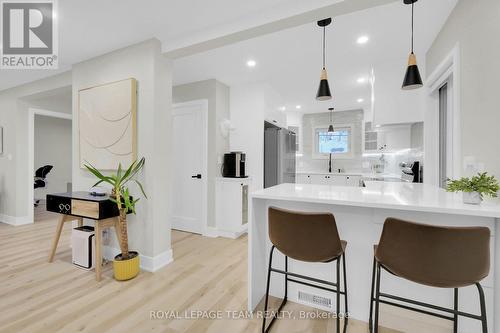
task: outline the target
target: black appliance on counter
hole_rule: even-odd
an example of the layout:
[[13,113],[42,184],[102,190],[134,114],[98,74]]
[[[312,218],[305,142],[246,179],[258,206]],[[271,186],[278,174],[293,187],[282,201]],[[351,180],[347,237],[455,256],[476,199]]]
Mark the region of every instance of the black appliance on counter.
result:
[[222,170],[222,176],[229,178],[246,178],[246,154],[241,152],[232,152],[224,154]]
[[419,161],[409,162],[404,162],[400,163],[400,166],[402,170],[402,176],[401,178],[403,181],[417,183],[422,183],[423,181],[423,174],[421,166]]

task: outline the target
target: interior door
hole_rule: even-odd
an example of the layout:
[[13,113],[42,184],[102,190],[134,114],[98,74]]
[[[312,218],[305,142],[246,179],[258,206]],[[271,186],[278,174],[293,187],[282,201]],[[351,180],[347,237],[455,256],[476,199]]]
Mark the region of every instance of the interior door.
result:
[[207,105],[206,101],[197,101],[173,105],[172,148],[173,155],[172,196],[172,228],[179,230],[195,233],[202,234],[206,227],[206,144],[207,140],[206,131],[206,120]]

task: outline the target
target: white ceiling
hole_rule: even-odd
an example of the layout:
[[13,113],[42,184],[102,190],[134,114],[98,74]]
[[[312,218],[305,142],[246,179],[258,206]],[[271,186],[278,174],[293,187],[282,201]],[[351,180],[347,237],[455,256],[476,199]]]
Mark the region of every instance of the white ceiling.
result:
[[[314,101],[321,68],[321,30],[313,23],[286,30],[201,53],[178,59],[174,63],[174,85],[214,78],[230,86],[259,82],[270,84],[282,98],[288,111],[297,112],[295,105],[302,105],[300,112],[310,113],[326,111],[328,107],[333,106],[338,110],[347,110],[366,106],[370,100],[370,85],[357,83],[358,77],[367,77],[373,65],[394,59],[395,63],[399,63],[408,56],[410,44],[410,7],[403,5],[402,1],[334,18],[327,31],[327,66],[333,97],[333,101],[321,102]],[[425,58],[425,54],[458,0],[420,0],[415,7],[415,51],[421,63]],[[366,44],[361,46],[356,44],[357,36],[368,35],[371,40]],[[256,68],[249,68],[245,65],[248,59],[254,59],[257,63]],[[358,98],[363,98],[365,103],[357,103]],[[401,81],[405,70],[403,65],[401,71]]]
[[83,0],[77,1],[59,0],[58,4],[59,42],[59,70],[0,70],[0,90],[53,75],[71,69],[71,65],[114,50],[155,37],[168,49],[170,45],[184,45],[196,35],[198,40],[204,36],[212,36],[232,32],[243,24],[249,26],[262,24],[289,15],[293,15],[326,6],[341,0],[316,0],[312,1],[294,0],[166,0],[122,0],[118,1],[106,0]]

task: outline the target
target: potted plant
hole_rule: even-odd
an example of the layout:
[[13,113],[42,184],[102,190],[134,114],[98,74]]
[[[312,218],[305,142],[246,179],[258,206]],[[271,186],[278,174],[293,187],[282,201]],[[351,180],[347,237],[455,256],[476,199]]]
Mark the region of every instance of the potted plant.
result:
[[463,192],[463,202],[469,204],[480,204],[483,199],[484,194],[485,195],[493,197],[497,197],[497,194],[500,189],[499,184],[497,180],[494,176],[489,176],[486,171],[483,173],[478,173],[477,175],[470,178],[466,178],[464,177],[458,180],[448,180],[447,191],[452,192]]
[[96,186],[102,183],[106,183],[112,186],[112,192],[110,196],[110,200],[117,204],[119,212],[119,220],[117,234],[120,234],[119,240],[121,253],[115,256],[113,263],[114,277],[118,280],[128,280],[134,278],[139,272],[140,265],[138,252],[134,251],[129,251],[128,243],[127,218],[127,213],[136,213],[135,207],[140,198],[134,199],[130,194],[127,184],[132,181],[136,183],[145,198],[147,198],[142,185],[135,177],[145,164],[145,158],[135,161],[124,171],[120,163],[116,173],[108,176],[104,175],[97,169],[89,163],[84,165],[92,174],[96,176],[99,180],[94,186]]

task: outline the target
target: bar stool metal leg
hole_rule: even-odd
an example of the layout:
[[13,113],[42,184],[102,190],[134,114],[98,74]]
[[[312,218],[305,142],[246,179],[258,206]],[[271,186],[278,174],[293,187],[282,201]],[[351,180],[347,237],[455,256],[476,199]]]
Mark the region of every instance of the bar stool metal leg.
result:
[[485,297],[484,292],[482,286],[478,283],[476,283],[477,288],[478,288],[480,299],[481,315],[482,327],[482,331],[483,333],[487,333],[488,332],[487,325],[487,317],[486,312]]
[[381,269],[380,264],[376,263],[376,284],[375,305],[375,312],[374,333],[378,333],[379,319],[379,313],[380,293],[380,283]]
[[265,302],[263,314],[262,333],[266,332],[266,321],[268,302],[270,283],[271,272],[273,253],[275,248],[276,247],[272,246],[270,253],[268,271],[267,280],[266,291]]
[[458,313],[457,315],[458,307],[458,288],[454,288],[454,312],[455,310],[454,319],[454,331],[452,332],[457,333],[458,331]]
[[266,319],[268,304],[270,284],[270,280],[272,269],[272,262],[275,246],[273,245],[270,252],[267,281],[265,301],[263,316],[262,333],[268,332],[273,324],[276,317],[279,313],[287,301],[288,281],[288,258],[289,257],[285,256],[285,293],[284,298],[277,311],[272,317],[268,327],[266,329]]
[[374,300],[375,294],[374,296],[375,288],[376,261],[375,256],[373,262],[372,276],[371,293],[370,304],[369,323],[369,331],[372,332],[373,326],[373,308]]
[[336,285],[337,283],[336,290],[336,317],[336,333],[340,333],[340,283],[340,258],[337,259],[336,272]]
[[[345,251],[342,256],[343,263],[344,281],[344,291],[345,303],[344,324],[344,328],[343,332],[345,333],[347,329],[348,321],[348,313],[349,315],[348,306],[348,299],[347,294],[348,296],[347,287],[347,277],[346,266]],[[340,286],[339,289],[340,291]]]

